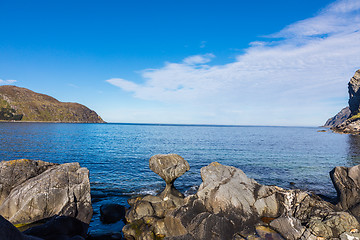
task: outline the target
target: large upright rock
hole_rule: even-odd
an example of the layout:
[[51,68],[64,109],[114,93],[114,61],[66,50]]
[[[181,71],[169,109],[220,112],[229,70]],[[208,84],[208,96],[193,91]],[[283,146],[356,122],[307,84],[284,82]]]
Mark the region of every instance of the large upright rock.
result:
[[166,182],[166,186],[164,190],[160,195],[163,198],[167,197],[169,198],[178,197],[182,198],[183,194],[178,191],[174,186],[174,181],[190,169],[188,162],[180,156],[176,154],[159,154],[151,157],[149,161],[149,165],[150,169],[161,177]]
[[360,70],[357,70],[354,75],[350,80],[348,84],[349,100],[349,107],[351,112],[351,116],[357,115],[359,113],[360,107]]
[[354,134],[360,134],[360,79],[360,70],[357,70],[354,75],[350,80],[348,84],[349,99],[348,103],[349,103],[350,114],[347,120],[340,124],[333,126],[332,129],[336,132]]
[[331,178],[336,189],[338,194],[338,200],[337,207],[344,211],[349,211],[356,217],[360,220],[360,164],[352,167],[335,167],[330,173]]
[[0,162],[0,205],[1,205],[12,189],[26,181],[31,178],[36,176],[40,174],[51,167],[55,165],[54,163],[50,163],[38,160],[38,161],[31,160],[25,159],[18,159],[20,160],[4,161]]
[[[24,224],[51,217],[56,215],[73,217],[87,224],[91,221],[92,211],[90,191],[89,174],[88,169],[80,167],[79,163],[69,163],[58,165],[49,164],[40,161],[34,162],[30,160],[14,160],[9,162],[2,162],[1,165],[0,177],[3,187],[6,191],[2,191],[3,200],[0,205],[0,214],[14,224]],[[19,184],[14,184],[16,179],[20,179]],[[10,184],[5,185],[6,179]],[[29,171],[18,171],[19,169],[27,170]],[[14,186],[10,191],[10,186]],[[8,174],[12,171],[11,176]]]

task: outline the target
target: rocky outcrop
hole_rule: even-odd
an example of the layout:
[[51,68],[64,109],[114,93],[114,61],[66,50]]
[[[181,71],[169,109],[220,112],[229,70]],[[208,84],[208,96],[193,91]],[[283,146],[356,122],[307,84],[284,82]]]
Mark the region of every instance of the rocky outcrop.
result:
[[24,224],[51,217],[55,215],[73,217],[87,224],[91,221],[92,213],[89,177],[89,171],[85,168],[81,168],[79,163],[68,163],[59,165],[40,161],[23,160],[3,161],[0,164],[0,192],[1,196],[0,207],[0,214],[14,224]]
[[[202,182],[197,193],[183,199],[183,203],[175,202],[170,199],[165,199],[160,196],[148,196],[129,199],[129,203],[131,207],[126,216],[129,223],[123,229],[124,234],[127,239],[155,239],[164,238],[169,240],[188,239],[222,239],[226,240],[237,239],[287,239],[291,240],[300,239],[350,239],[360,230],[360,225],[357,219],[359,215],[355,210],[360,202],[358,186],[358,177],[360,173],[360,166],[349,169],[335,168],[331,175],[339,194],[339,203],[334,205],[309,192],[298,190],[288,190],[273,186],[268,186],[257,183],[254,179],[248,178],[243,171],[234,167],[226,166],[215,162],[201,169]],[[162,171],[161,166],[156,172],[163,172],[165,179],[169,171]]]
[[359,114],[360,108],[360,90],[359,92],[360,84],[360,70],[357,70],[354,75],[350,80],[348,84],[349,99],[348,104],[349,102],[349,108],[350,112],[351,112],[349,116],[343,123],[333,126],[331,129],[336,132],[343,133],[356,134],[360,134],[360,112]]
[[175,200],[184,198],[184,195],[180,192],[174,187],[174,181],[190,169],[189,163],[180,156],[176,154],[157,154],[159,155],[152,156],[149,161],[149,166],[151,170],[157,174],[166,182],[166,186],[162,193],[161,192],[159,196],[164,199],[171,198],[169,199]]
[[333,117],[328,119],[324,125],[324,127],[333,127],[341,124],[346,121],[349,117],[351,113],[350,109],[349,107],[345,107],[338,113]]
[[359,113],[360,109],[360,90],[359,92],[360,86],[360,69],[356,71],[354,75],[350,80],[348,84],[349,100],[349,107],[351,112],[351,116],[357,115]]
[[331,178],[336,189],[338,194],[338,202],[336,206],[343,211],[348,211],[352,213],[360,221],[360,165],[348,168],[346,167],[337,167],[333,169],[330,173]]
[[0,120],[25,121],[36,121],[59,122],[72,122],[95,123],[104,123],[100,116],[98,116],[96,112],[78,103],[71,103],[61,102],[52,97],[42,94],[36,93],[28,89],[14,86],[4,85],[6,86],[0,86]]

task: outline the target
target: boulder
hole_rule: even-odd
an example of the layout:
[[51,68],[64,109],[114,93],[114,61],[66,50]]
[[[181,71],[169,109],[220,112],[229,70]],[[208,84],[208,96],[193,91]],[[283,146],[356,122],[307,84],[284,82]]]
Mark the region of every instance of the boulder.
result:
[[160,195],[163,198],[184,198],[183,194],[176,189],[173,184],[175,180],[186,172],[190,169],[188,162],[180,156],[176,154],[159,154],[151,157],[149,161],[149,165],[150,169],[161,177],[166,182],[166,186],[164,190]]
[[39,160],[37,161],[25,159],[18,159],[20,160],[4,161],[0,161],[0,206],[6,198],[10,193],[12,189],[28,180],[29,179],[35,177],[56,164],[42,161]]
[[360,165],[350,167],[336,167],[330,172],[330,176],[332,180],[338,195],[338,202],[336,206],[341,210],[345,211],[349,210],[356,218],[360,219]]
[[[23,224],[32,222],[51,217],[56,215],[73,217],[87,224],[91,221],[92,213],[90,190],[89,171],[85,168],[80,168],[79,163],[68,163],[59,165],[47,164],[40,161],[32,162],[29,160],[17,160],[3,163],[2,161],[2,172],[6,175],[0,175],[0,179],[7,177],[10,170],[4,169],[8,166],[15,170],[14,165],[23,164],[20,162],[26,162],[26,168],[30,169],[32,165],[34,169],[29,171],[35,173],[30,175],[24,171],[14,171],[8,182],[15,182],[11,179],[23,179],[22,183],[17,185],[9,192],[0,205],[0,214],[14,224]],[[21,175],[31,176],[33,177],[21,177]],[[35,174],[37,171],[38,175]]]
[[272,221],[271,220],[270,226],[278,232],[288,240],[295,240],[300,239],[300,238],[303,234],[306,228],[305,227],[301,225],[301,221],[300,220],[293,217],[292,217],[286,216],[288,217],[280,217]]

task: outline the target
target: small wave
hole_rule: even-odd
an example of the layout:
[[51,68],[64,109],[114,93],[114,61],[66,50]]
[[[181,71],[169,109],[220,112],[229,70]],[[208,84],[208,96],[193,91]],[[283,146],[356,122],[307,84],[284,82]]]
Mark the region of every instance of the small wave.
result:
[[159,190],[149,189],[145,189],[141,190],[129,193],[132,195],[154,195],[154,196],[158,194],[160,192]]

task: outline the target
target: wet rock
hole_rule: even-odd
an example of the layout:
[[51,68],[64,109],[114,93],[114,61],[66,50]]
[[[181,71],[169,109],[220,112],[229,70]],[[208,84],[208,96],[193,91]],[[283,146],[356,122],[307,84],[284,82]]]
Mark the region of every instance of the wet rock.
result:
[[159,154],[151,157],[149,161],[149,165],[150,169],[166,181],[166,186],[163,192],[159,196],[165,199],[170,198],[170,199],[177,198],[184,198],[183,194],[176,189],[173,184],[175,180],[186,172],[190,169],[189,163],[180,156],[176,154]]
[[[33,174],[29,175],[21,171],[14,172],[11,177],[17,179],[23,179],[22,183],[12,188],[0,206],[0,214],[14,224],[23,224],[28,223],[58,215],[74,217],[85,223],[89,223],[92,215],[89,176],[89,171],[85,168],[80,168],[79,163],[68,163],[60,165],[47,164],[43,162],[26,160],[26,168],[33,168]],[[10,170],[4,169],[8,166],[15,169],[12,165],[23,164],[24,160],[18,160],[3,163],[1,172],[6,173]],[[25,174],[26,177],[18,176]],[[36,177],[34,173],[39,173]],[[0,179],[4,178],[0,175]],[[26,176],[33,176],[29,178]],[[10,179],[9,182],[14,181]]]
[[100,207],[100,218],[103,223],[114,223],[121,220],[126,221],[125,217],[126,209],[124,206],[117,204],[105,204]]

